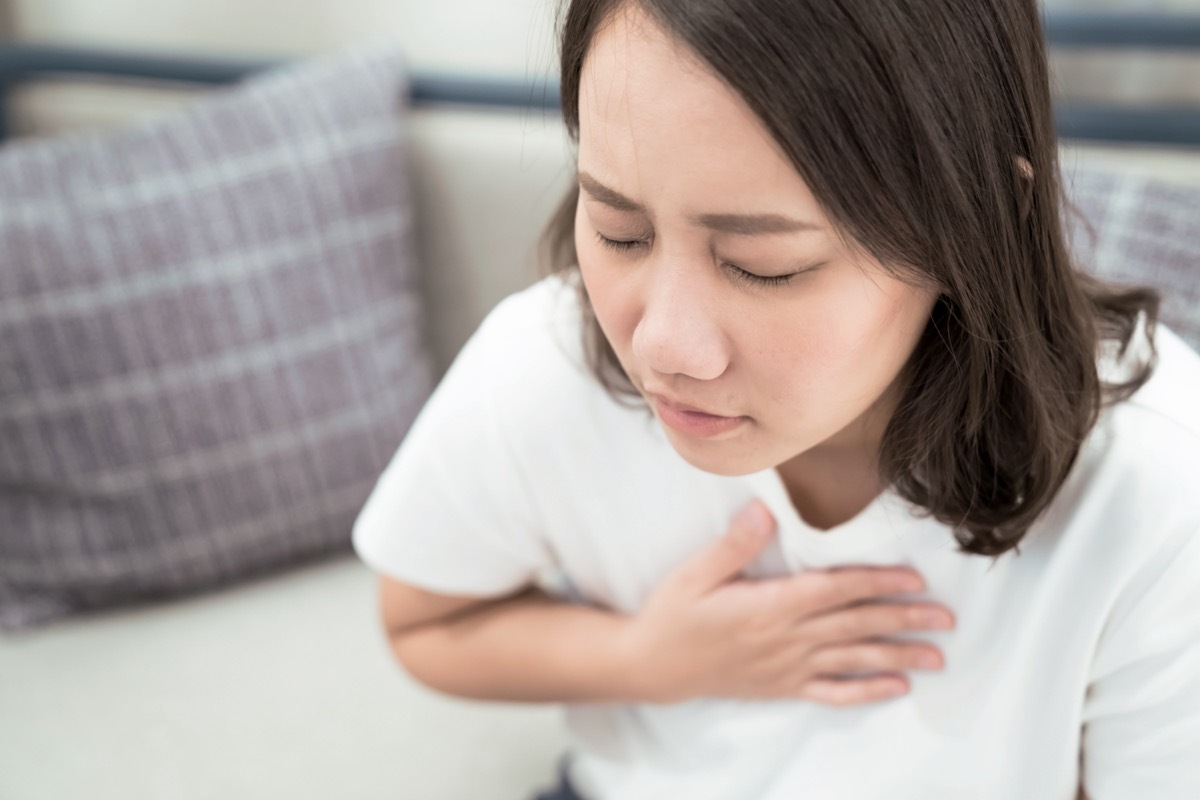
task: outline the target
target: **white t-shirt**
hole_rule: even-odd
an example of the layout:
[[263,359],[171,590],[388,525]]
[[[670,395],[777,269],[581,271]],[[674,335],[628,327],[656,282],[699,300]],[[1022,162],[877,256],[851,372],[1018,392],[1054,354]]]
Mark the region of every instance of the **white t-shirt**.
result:
[[587,800],[965,800],[1073,800],[1081,778],[1092,800],[1200,799],[1200,358],[1169,330],[1158,330],[1159,367],[1135,397],[1103,413],[1060,493],[1019,547],[998,559],[960,553],[948,527],[913,515],[907,502],[887,491],[856,517],[824,533],[803,523],[774,468],[735,478],[696,470],[676,453],[650,411],[614,402],[584,366],[575,289],[553,276],[499,303],[461,352],[383,474],[353,527],[358,555],[376,571],[436,592],[484,596],[504,595],[536,580],[574,601],[633,614],[669,571],[723,535],[736,511],[756,494],[778,520],[778,534],[746,576],[758,577],[845,564],[912,565],[927,579],[925,598],[946,604],[958,617],[955,630],[909,633],[942,649],[947,664],[941,672],[910,670],[911,692],[897,699],[844,708],[796,700],[697,699],[676,704],[582,703],[565,705],[574,758],[569,776]]

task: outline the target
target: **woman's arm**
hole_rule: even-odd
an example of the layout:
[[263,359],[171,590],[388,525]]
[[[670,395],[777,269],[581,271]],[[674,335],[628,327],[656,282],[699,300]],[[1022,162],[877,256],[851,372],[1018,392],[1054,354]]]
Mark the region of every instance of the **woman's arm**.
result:
[[450,618],[416,626],[391,635],[392,650],[400,664],[418,681],[443,693],[474,699],[519,702],[635,702],[643,699],[637,663],[628,653],[624,634],[631,617],[556,599],[535,586],[517,595],[469,609]]
[[[921,577],[908,568],[812,570],[770,580],[737,580],[767,542],[773,526],[765,508],[755,501],[738,514],[725,535],[669,573],[634,616],[560,602],[534,586],[513,597],[462,608],[451,616],[391,630],[394,654],[413,676],[432,688],[469,698],[526,702],[682,702],[696,697],[799,698],[841,706],[887,699],[907,691],[907,681],[891,672],[917,668],[916,655],[940,655],[921,643],[893,643],[862,647],[864,640],[931,626],[930,614],[952,626],[952,612],[936,604],[883,602],[887,596],[922,589]],[[885,673],[845,681],[838,674],[866,670]]]

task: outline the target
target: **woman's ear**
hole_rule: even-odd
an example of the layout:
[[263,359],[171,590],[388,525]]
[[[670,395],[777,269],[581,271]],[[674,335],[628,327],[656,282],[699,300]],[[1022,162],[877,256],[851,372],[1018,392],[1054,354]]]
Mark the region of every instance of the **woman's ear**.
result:
[[1021,221],[1024,222],[1031,210],[1033,189],[1034,183],[1032,166],[1028,159],[1022,156],[1017,156],[1015,160],[1017,193],[1019,200],[1019,212]]

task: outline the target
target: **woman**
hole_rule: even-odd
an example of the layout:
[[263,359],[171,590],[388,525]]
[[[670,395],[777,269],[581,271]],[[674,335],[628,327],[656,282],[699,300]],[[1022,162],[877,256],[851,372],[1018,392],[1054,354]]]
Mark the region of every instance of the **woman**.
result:
[[380,480],[354,528],[359,555],[383,575],[382,611],[399,662],[427,686],[468,698],[565,703],[572,744],[555,798],[617,799],[952,798],[1198,798],[1200,790],[1200,422],[1200,358],[1164,327],[1155,332],[1156,293],[1105,286],[1073,268],[1064,242],[1057,158],[1038,8],[1033,0],[775,0],[573,0],[562,22],[563,119],[577,144],[578,185],[550,227],[556,273],[499,305],[465,347]]

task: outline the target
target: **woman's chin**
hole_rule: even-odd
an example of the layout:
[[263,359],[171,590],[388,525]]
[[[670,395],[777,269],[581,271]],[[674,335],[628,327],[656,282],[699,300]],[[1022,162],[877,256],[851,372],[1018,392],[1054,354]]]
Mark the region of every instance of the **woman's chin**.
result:
[[751,436],[708,439],[693,437],[674,430],[664,424],[663,431],[676,453],[690,465],[702,471],[723,476],[740,476],[760,471],[774,465],[764,458],[762,448],[755,447]]

